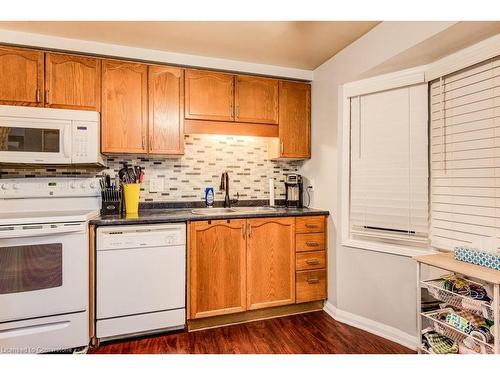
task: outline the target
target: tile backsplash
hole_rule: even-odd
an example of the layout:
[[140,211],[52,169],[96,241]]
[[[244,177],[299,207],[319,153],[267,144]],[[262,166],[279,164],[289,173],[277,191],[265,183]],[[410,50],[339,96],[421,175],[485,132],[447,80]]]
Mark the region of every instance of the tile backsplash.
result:
[[[269,199],[269,179],[274,177],[276,198],[284,198],[284,174],[297,172],[302,161],[272,161],[267,158],[268,139],[259,137],[228,136],[216,135],[186,135],[185,140],[185,155],[175,158],[134,155],[114,155],[107,158],[107,168],[103,171],[114,176],[121,167],[123,161],[133,164],[141,165],[145,170],[145,179],[141,187],[140,201],[148,202],[198,201],[204,199],[204,188],[211,185],[216,193],[216,200],[222,200],[224,192],[219,190],[221,172],[229,171],[231,199],[238,193],[241,200],[262,199]],[[9,166],[8,168],[1,167],[0,178],[34,177],[87,176],[99,175],[102,171],[92,168],[70,167],[18,168]],[[159,192],[149,192],[150,178],[163,179],[164,189]]]

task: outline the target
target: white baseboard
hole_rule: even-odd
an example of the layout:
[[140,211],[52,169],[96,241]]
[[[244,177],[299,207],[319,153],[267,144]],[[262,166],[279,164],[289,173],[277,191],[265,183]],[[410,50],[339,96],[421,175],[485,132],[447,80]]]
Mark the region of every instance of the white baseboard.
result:
[[415,350],[417,349],[416,343],[417,339],[416,337],[393,327],[377,322],[367,318],[344,311],[337,308],[334,305],[327,301],[324,306],[324,311],[337,321],[347,324],[366,331],[402,345],[410,349]]

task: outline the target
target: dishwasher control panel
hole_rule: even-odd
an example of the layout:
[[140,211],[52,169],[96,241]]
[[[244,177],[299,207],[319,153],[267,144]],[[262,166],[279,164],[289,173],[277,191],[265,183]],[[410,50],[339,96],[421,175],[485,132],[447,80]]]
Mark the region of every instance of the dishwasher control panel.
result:
[[129,225],[109,226],[99,227],[97,230],[97,251],[105,250],[133,248],[186,245],[186,226],[184,223],[180,224],[169,224]]

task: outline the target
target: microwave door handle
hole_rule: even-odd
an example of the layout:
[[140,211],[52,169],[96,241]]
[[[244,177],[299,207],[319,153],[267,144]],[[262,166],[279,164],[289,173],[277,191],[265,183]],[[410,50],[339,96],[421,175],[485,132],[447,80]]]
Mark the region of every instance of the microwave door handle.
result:
[[54,225],[49,224],[39,225],[34,224],[26,225],[22,225],[10,227],[6,227],[9,229],[0,230],[0,239],[4,239],[26,237],[35,237],[48,236],[56,234],[66,234],[84,231],[85,227],[83,223],[80,223],[76,225]]
[[63,133],[63,140],[62,149],[64,158],[68,158],[70,157],[71,149],[71,143],[72,139],[71,138],[71,134],[72,132],[67,130],[71,130],[71,126],[69,127],[63,127],[62,131]]

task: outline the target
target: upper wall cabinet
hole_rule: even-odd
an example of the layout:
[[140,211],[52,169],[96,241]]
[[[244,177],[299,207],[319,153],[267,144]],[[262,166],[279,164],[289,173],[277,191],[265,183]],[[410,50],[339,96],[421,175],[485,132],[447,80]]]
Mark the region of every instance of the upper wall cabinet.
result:
[[43,77],[43,52],[9,47],[0,47],[0,104],[9,105],[38,106],[43,106],[42,93],[44,88]]
[[71,55],[52,53],[46,53],[45,58],[45,95],[44,99],[46,107],[69,109],[91,110],[96,111],[100,111],[101,93],[101,63],[100,59]]
[[110,60],[103,60],[102,65],[102,143],[101,147],[103,153],[147,153],[147,131],[148,117],[147,113],[148,77],[148,65],[142,64]]
[[184,114],[186,119],[224,121],[234,121],[234,94],[233,90],[234,82],[234,75],[208,71],[194,70],[186,70],[185,75],[185,110]]
[[277,80],[250,76],[237,75],[235,79],[235,121],[242,122],[273,124],[278,124],[278,95],[279,85]]
[[183,112],[184,100],[183,69],[174,67],[162,66],[148,66],[149,115],[149,145],[148,149],[150,154],[182,154],[184,149],[184,131],[183,127],[184,119]]
[[279,158],[303,159],[311,157],[311,140],[310,105],[311,89],[309,84],[303,83],[284,81],[280,81],[279,88],[279,139],[273,141],[269,149],[269,156],[274,159]]

